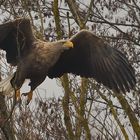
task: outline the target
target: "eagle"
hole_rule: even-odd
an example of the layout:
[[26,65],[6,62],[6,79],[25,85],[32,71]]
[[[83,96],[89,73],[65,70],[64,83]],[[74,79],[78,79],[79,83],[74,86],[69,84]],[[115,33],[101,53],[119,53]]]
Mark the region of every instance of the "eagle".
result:
[[30,19],[26,18],[19,18],[14,20],[0,25],[0,49],[6,51],[6,58],[8,63],[14,66],[17,66],[16,71],[13,76],[11,80],[11,86],[15,89],[16,93],[16,99],[18,100],[20,97],[20,89],[26,79],[30,79],[29,85],[31,88],[29,92],[25,93],[27,96],[27,102],[29,103],[32,98],[33,92],[45,79],[47,75],[50,78],[57,78],[61,77],[64,73],[71,73],[82,77],[89,78],[94,78],[97,82],[101,83],[105,86],[114,91],[118,93],[122,92],[123,93],[128,92],[135,87],[136,81],[134,68],[133,68],[124,54],[115,48],[110,46],[105,40],[97,36],[90,31],[84,29],[79,32],[73,36],[69,39],[52,42],[47,42],[37,39],[33,33],[31,24]]

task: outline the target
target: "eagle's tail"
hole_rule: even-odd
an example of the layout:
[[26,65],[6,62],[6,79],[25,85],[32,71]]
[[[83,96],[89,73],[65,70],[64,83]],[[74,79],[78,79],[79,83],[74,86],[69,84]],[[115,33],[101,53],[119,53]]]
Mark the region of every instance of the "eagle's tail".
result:
[[11,84],[10,81],[14,75],[13,73],[12,75],[10,75],[6,78],[0,82],[0,94],[2,94],[6,96],[9,96],[10,97],[14,95],[14,89]]

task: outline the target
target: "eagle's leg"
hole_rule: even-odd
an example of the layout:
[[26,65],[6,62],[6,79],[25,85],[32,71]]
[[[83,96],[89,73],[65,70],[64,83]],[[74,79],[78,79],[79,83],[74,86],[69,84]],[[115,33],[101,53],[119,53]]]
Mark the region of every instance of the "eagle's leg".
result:
[[11,80],[11,84],[12,86],[15,90],[15,94],[16,102],[20,102],[21,101],[20,94],[20,89],[22,85],[24,82],[25,78],[21,76],[22,75],[18,72],[20,71],[18,71],[14,73],[14,76]]
[[22,95],[27,96],[27,106],[29,104],[32,99],[33,95],[33,92],[36,88],[38,86],[45,80],[46,76],[47,75],[43,75],[38,77],[37,76],[30,79],[31,81],[29,84],[30,87],[31,85],[31,90],[30,91],[26,93],[22,93]]
[[16,101],[20,101],[21,100],[20,95],[20,89],[16,90],[15,93]]

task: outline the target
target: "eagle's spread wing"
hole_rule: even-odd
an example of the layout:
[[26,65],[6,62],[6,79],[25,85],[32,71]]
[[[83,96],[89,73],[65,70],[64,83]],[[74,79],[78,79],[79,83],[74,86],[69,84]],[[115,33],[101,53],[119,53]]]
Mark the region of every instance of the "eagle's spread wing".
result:
[[34,37],[32,33],[31,25],[30,24],[30,20],[26,18],[27,19],[22,18],[21,19],[17,19],[13,21],[5,23],[5,24],[0,25],[0,49],[2,49],[6,51],[6,54],[7,62],[13,65],[17,65],[17,64],[19,57],[21,57],[26,54],[26,53],[32,45],[31,45],[34,39]]
[[135,86],[136,81],[134,71],[127,59],[121,52],[116,49],[111,47],[100,38],[96,36],[90,32],[85,30],[84,30],[79,33],[70,39],[73,43],[74,44],[74,48],[67,51],[63,53],[58,61],[50,70],[48,74],[49,78],[59,77],[63,75],[65,73],[71,73],[79,75],[85,77],[91,77],[95,78],[97,82],[100,82],[111,89],[115,90],[118,92],[122,91],[123,92],[128,91]]

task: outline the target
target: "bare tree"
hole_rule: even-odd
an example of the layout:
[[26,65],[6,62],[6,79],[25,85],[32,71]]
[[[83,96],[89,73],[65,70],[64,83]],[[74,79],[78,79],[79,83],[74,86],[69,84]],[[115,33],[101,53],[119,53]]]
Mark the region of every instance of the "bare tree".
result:
[[[57,140],[61,139],[68,140],[95,139],[99,140],[122,139],[128,140],[133,138],[135,140],[140,139],[140,127],[139,123],[140,111],[140,99],[139,95],[140,91],[140,48],[140,6],[138,0],[94,0],[89,1],[75,0],[54,0],[50,1],[44,0],[37,0],[33,1],[29,0],[9,0],[0,2],[1,12],[0,18],[2,23],[18,17],[30,17],[36,36],[41,39],[53,41],[57,39],[61,39],[70,37],[81,29],[86,28],[92,31],[97,35],[105,39],[112,47],[116,47],[124,53],[125,53],[134,67],[136,72],[137,84],[135,90],[131,91],[131,93],[126,93],[126,95],[115,93],[92,79],[88,79],[77,77],[74,75],[69,74],[65,75],[58,80],[59,84],[63,87],[64,96],[59,98],[46,99],[44,100],[40,98],[37,99],[33,110],[32,105],[26,106],[22,103],[20,107],[16,107],[13,114],[9,120],[1,129],[0,134],[0,139],[7,139],[11,140],[15,139],[30,140],[34,138],[35,140],[42,139],[40,140],[53,139]],[[5,98],[0,95],[0,104],[3,104],[0,108],[0,122],[7,118],[14,100]],[[1,76],[7,75],[7,73],[1,69]],[[3,63],[1,61],[1,67],[3,67]]]

